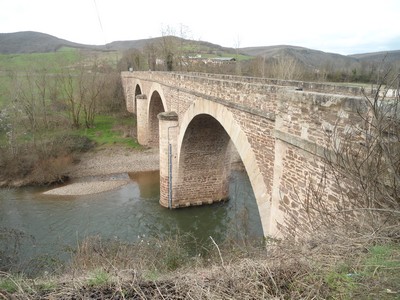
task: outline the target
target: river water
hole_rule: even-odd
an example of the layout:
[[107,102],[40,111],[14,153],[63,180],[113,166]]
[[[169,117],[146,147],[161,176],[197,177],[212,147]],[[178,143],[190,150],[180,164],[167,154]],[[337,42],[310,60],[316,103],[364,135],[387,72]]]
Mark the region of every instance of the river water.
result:
[[82,196],[51,196],[42,194],[47,188],[40,188],[0,189],[0,268],[6,264],[6,260],[13,258],[21,265],[27,265],[31,261],[40,258],[64,260],[70,255],[67,250],[76,247],[81,240],[87,237],[98,235],[105,239],[116,239],[128,242],[133,242],[150,237],[162,237],[188,233],[200,241],[208,239],[210,235],[217,241],[221,242],[228,236],[232,238],[253,237],[262,237],[262,229],[257,207],[252,189],[246,172],[233,171],[230,186],[230,201],[204,206],[170,210],[159,206],[159,171],[130,174],[130,183],[120,188],[97,194]]

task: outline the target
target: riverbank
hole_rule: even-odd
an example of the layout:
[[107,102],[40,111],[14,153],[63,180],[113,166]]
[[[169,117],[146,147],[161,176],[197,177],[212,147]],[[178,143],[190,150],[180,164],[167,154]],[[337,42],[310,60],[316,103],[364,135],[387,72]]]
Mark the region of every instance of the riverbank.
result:
[[110,147],[102,147],[96,148],[92,151],[82,154],[79,161],[69,166],[66,173],[71,182],[70,184],[45,192],[45,194],[56,195],[84,195],[98,193],[120,187],[130,182],[130,180],[120,180],[120,176],[112,176],[113,174],[130,173],[159,170],[159,151],[156,147],[142,150],[137,150],[119,146],[112,146]]
[[[180,235],[161,240],[149,239],[133,244],[126,244],[116,240],[107,241],[94,236],[81,242],[74,255],[72,262],[59,274],[46,274],[41,277],[32,278],[0,272],[0,299],[199,299],[371,299],[398,299],[400,294],[399,277],[400,246],[388,240],[383,242],[374,235],[358,237],[346,234],[340,229],[333,227],[316,231],[311,240],[270,242],[263,245],[254,245],[249,241],[243,244],[226,242],[218,245],[211,240],[207,245],[201,245],[202,253],[194,256],[189,254],[185,237]],[[325,242],[328,233],[330,243]]]
[[92,151],[82,154],[78,162],[70,166],[66,171],[66,175],[73,180],[84,177],[106,175],[124,173],[131,173],[145,171],[153,171],[159,169],[159,149],[155,148],[151,148],[142,150],[137,150],[125,147],[117,146],[105,147],[96,148]]

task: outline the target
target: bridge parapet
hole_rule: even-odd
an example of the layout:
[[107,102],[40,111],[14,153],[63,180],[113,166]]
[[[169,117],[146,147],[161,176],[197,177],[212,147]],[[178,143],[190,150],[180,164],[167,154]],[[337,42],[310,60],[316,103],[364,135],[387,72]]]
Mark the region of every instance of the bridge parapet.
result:
[[342,85],[331,83],[312,82],[291,80],[285,80],[269,78],[250,77],[244,76],[227,75],[223,74],[199,73],[189,73],[196,76],[219,79],[223,80],[244,82],[254,84],[270,85],[279,86],[285,86],[292,87],[298,90],[311,91],[316,92],[338,94],[345,95],[358,96],[362,95],[362,86],[354,86]]
[[[164,82],[170,77],[170,83],[176,83],[176,79],[194,81],[199,80],[203,85],[208,78],[210,84],[216,84],[217,81],[225,81],[241,83],[245,83],[253,85],[257,85],[281,87],[288,87],[294,89],[306,91],[315,92],[353,96],[363,96],[363,87],[359,86],[352,86],[341,84],[289,80],[283,80],[279,79],[254,77],[207,73],[189,72],[185,73],[165,72],[135,72],[135,77],[139,77],[145,80],[155,80],[160,79]],[[123,72],[123,77],[128,76],[129,72]],[[374,91],[370,89],[364,89],[369,93]]]
[[222,102],[226,105],[238,105],[244,108],[251,109],[258,111],[270,112],[274,110],[276,105],[275,96],[281,90],[285,90],[289,88],[294,89],[296,87],[288,87],[247,82],[245,81],[239,81],[225,80],[220,78],[216,78],[201,76],[201,73],[179,73],[157,72],[136,72],[132,73],[126,72],[122,73],[123,78],[128,78],[131,76],[142,81],[151,82],[156,82],[163,86],[197,96],[203,97],[213,101]]

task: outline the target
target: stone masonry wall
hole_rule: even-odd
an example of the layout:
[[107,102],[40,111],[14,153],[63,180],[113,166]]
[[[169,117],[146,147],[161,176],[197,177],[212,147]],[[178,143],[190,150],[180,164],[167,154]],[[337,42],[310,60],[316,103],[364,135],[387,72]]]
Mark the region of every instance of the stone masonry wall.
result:
[[[343,205],[336,182],[325,166],[325,147],[331,143],[333,131],[345,133],[353,123],[358,121],[357,114],[360,90],[355,88],[336,87],[332,85],[220,75],[192,73],[184,74],[157,72],[134,72],[122,74],[125,90],[133,90],[140,83],[143,94],[149,94],[156,84],[162,91],[161,97],[167,102],[167,111],[175,111],[178,116],[178,125],[182,126],[181,121],[186,112],[200,99],[214,103],[226,108],[233,116],[235,122],[240,125],[250,146],[265,185],[269,208],[268,220],[262,220],[265,234],[276,234],[283,225],[289,225],[294,228],[301,228],[301,224],[305,224],[308,217],[306,207],[310,184],[317,184],[323,176],[327,187],[324,191],[326,200],[332,205]],[[185,140],[182,168],[188,168],[179,184],[178,199],[184,199],[185,194],[199,194],[204,188],[195,188],[196,181],[201,181],[201,175],[195,173],[201,167],[195,165],[199,161],[191,159],[199,155],[196,151],[201,143],[207,140],[212,142],[204,144],[206,148],[217,143],[217,139],[211,136],[211,132],[204,131],[197,141]],[[212,158],[202,156],[201,161],[207,161],[206,167],[211,169],[215,162]],[[218,179],[210,170],[209,178],[213,178],[220,182],[222,177]],[[188,135],[195,128],[188,126]],[[236,147],[241,147],[240,140],[236,140]],[[223,157],[218,156],[214,158],[223,162]],[[223,138],[223,134],[216,132],[217,136]],[[204,123],[204,128],[213,123]],[[242,161],[246,163],[246,157],[241,157]],[[352,183],[346,183],[350,190]],[[213,152],[204,151],[201,155]],[[199,180],[194,179],[200,176]]]

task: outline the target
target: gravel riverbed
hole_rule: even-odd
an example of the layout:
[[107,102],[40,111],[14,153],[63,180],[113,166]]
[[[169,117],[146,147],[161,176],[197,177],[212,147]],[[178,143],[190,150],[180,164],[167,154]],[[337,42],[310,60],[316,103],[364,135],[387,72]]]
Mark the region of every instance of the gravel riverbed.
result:
[[121,176],[121,174],[131,173],[143,171],[151,171],[159,169],[159,149],[153,148],[142,150],[137,150],[121,147],[109,147],[105,148],[99,148],[81,155],[79,162],[72,165],[65,171],[73,183],[47,191],[45,194],[60,195],[84,195],[102,192],[116,188],[126,184],[130,181],[128,176]]

